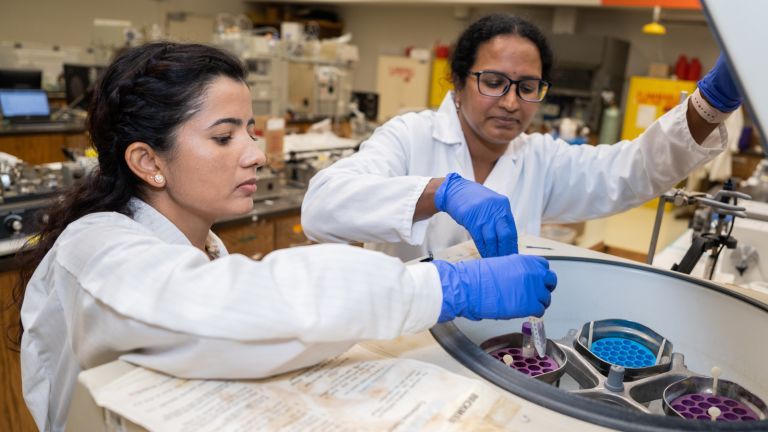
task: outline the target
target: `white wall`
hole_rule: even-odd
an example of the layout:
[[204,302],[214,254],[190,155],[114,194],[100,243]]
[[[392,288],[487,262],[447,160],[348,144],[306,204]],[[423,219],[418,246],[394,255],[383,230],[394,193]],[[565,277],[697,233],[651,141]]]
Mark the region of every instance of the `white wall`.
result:
[[[402,54],[407,46],[430,48],[437,42],[451,44],[466,25],[480,16],[493,11],[506,11],[526,17],[546,31],[551,31],[554,12],[554,8],[545,6],[501,6],[409,5],[345,4],[329,7],[338,11],[360,52],[360,61],[355,72],[353,88],[360,91],[375,91],[377,59],[382,54]],[[20,41],[86,47],[90,45],[93,18],[108,18],[130,20],[135,27],[149,26],[154,23],[164,23],[167,11],[182,11],[214,17],[219,12],[240,13],[245,11],[248,5],[244,0],[0,0],[0,41]],[[701,20],[696,24],[667,24],[668,35],[662,37],[643,35],[640,28],[651,19],[651,9],[601,8],[577,8],[576,32],[608,35],[628,40],[631,44],[627,75],[645,75],[649,63],[659,61],[674,64],[679,53],[700,57],[704,73],[714,64],[718,51],[711,33]],[[661,17],[676,17],[677,12],[664,10]],[[684,12],[684,16],[702,16],[696,12]]]
[[139,28],[155,23],[164,24],[167,11],[183,11],[215,17],[218,12],[240,13],[246,11],[246,3],[242,0],[0,0],[0,41],[34,42],[54,45],[88,47],[91,42],[93,18],[106,18],[132,21],[133,26]]
[[353,87],[356,91],[376,91],[376,82],[377,60],[380,55],[403,55],[405,48],[409,46],[431,49],[435,43],[452,44],[459,34],[469,23],[483,15],[495,11],[505,11],[515,13],[525,17],[543,28],[551,27],[553,8],[512,6],[463,8],[467,13],[466,18],[456,18],[455,14],[462,11],[461,7],[446,5],[413,6],[409,5],[344,5],[337,8],[344,23],[345,32],[352,33],[352,42],[359,47],[360,60],[355,71]]
[[[353,42],[359,46],[361,59],[355,78],[354,86],[356,90],[375,91],[376,60],[380,54],[401,54],[406,46],[432,47],[435,42],[452,43],[464,27],[475,18],[492,11],[506,11],[526,17],[547,31],[551,29],[554,8],[526,6],[492,6],[472,7],[434,4],[417,6],[403,5],[348,4],[335,7],[345,22],[345,31],[353,33]],[[108,18],[130,20],[135,27],[149,26],[154,23],[164,24],[166,11],[183,11],[214,17],[218,12],[240,13],[246,11],[247,3],[242,0],[0,0],[0,41],[16,41],[87,47],[91,43],[93,18]],[[680,52],[699,57],[706,71],[717,57],[717,48],[708,28],[702,24],[667,24],[668,34],[662,37],[643,35],[640,29],[651,17],[650,9],[602,8],[578,8],[576,32],[612,35],[632,42],[628,70],[629,75],[645,74],[649,62],[662,60],[673,64]],[[665,11],[661,17],[674,16],[674,11]],[[456,13],[467,15],[463,19],[455,17]],[[697,13],[685,12],[689,16]]]
[[[629,41],[631,45],[626,75],[646,75],[650,62],[660,62],[674,65],[681,53],[686,54],[689,61],[693,57],[698,57],[702,64],[702,73],[706,73],[714,64],[719,53],[715,40],[700,12],[688,12],[676,15],[671,11],[662,12],[662,17],[667,16],[673,20],[665,24],[668,33],[663,36],[646,35],[641,32],[642,26],[650,21],[652,15],[650,10],[587,8],[579,9],[576,31],[580,33],[608,35]],[[697,18],[701,20],[682,23],[675,16]]]
[[[519,14],[529,19],[547,32],[551,31],[554,12],[552,7],[497,6],[471,7],[466,19],[455,19],[456,6],[443,5],[415,6],[392,5],[345,5],[336,7],[345,22],[345,30],[353,34],[353,42],[360,48],[360,62],[355,72],[354,89],[361,91],[376,91],[376,60],[380,54],[402,54],[407,46],[431,48],[435,42],[452,43],[466,25],[483,14],[493,11],[504,11]],[[675,63],[679,54],[685,53],[689,59],[693,56],[698,57],[702,63],[704,73],[713,65],[718,53],[718,48],[700,13],[692,11],[679,12],[663,11],[662,17],[677,18],[682,17],[695,19],[693,23],[679,24],[667,23],[667,35],[661,37],[642,34],[641,27],[652,19],[651,9],[601,8],[577,8],[576,33],[608,35],[629,41],[631,45],[626,76],[645,75],[651,62]]]

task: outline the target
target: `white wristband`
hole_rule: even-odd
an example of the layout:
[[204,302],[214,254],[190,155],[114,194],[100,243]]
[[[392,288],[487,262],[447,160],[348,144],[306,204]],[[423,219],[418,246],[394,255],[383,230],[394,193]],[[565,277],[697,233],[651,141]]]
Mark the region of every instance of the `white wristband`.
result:
[[700,93],[699,88],[696,88],[690,99],[694,108],[701,117],[707,122],[711,124],[717,124],[721,123],[730,116],[730,112],[726,113],[718,110],[710,105]]

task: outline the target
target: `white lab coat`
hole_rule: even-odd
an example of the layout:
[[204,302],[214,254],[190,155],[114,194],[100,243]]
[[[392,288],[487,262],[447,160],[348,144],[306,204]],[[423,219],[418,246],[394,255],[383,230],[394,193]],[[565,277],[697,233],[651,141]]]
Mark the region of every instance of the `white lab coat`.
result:
[[[455,172],[470,180],[475,179],[471,159],[450,92],[437,110],[406,114],[396,117],[377,129],[356,154],[341,160],[313,177],[303,203],[301,224],[309,238],[322,242],[365,242],[366,246],[408,260],[469,240],[469,234],[445,213],[439,213],[426,220],[412,223],[416,202],[430,179]],[[542,223],[580,221],[616,213],[638,205],[668,190],[693,170],[721,152],[727,140],[726,129],[721,124],[700,146],[691,137],[685,116],[687,104],[681,104],[657,120],[637,139],[611,145],[575,146],[542,134],[522,134],[511,142],[507,151],[498,161],[485,182],[485,186],[509,198],[519,232],[538,235]]]
[[210,262],[203,252],[192,246],[175,225],[150,206],[134,198],[131,204],[135,209],[133,219],[118,213],[95,213],[82,218],[67,227],[37,269],[27,287],[21,315],[25,329],[21,351],[23,390],[27,404],[40,430],[64,431],[71,393],[79,371],[119,359],[185,378],[259,378],[299,368],[346,351],[356,340],[390,338],[427,329],[437,321],[442,299],[439,276],[433,264],[404,265],[400,260],[350,246],[322,245],[276,251],[259,263],[241,255],[227,255],[223,245],[212,233],[209,240],[220,248],[221,257]]

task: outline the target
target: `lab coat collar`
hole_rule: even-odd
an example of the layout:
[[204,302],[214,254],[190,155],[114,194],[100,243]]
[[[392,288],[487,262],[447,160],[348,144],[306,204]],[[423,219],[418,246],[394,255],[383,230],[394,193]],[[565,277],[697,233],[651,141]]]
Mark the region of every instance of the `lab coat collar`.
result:
[[130,200],[129,205],[133,213],[133,219],[140,224],[150,230],[162,240],[172,244],[187,245],[191,245],[189,239],[165,216],[153,207],[142,200],[134,197]]
[[447,144],[463,144],[465,141],[456,110],[453,97],[453,92],[449,91],[444,98],[435,115],[435,125],[432,136],[434,140]]
[[[191,245],[189,239],[165,216],[153,207],[140,199],[135,197],[130,200],[129,205],[133,213],[134,220],[150,230],[162,240],[168,243],[183,245]],[[210,230],[206,242],[206,247],[218,257],[228,255],[222,241]]]

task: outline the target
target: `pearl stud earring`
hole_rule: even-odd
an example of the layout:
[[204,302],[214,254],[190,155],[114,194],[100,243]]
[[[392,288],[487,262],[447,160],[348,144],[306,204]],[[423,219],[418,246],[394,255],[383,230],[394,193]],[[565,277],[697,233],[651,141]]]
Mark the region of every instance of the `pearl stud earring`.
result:
[[158,173],[159,174],[156,174],[152,177],[155,183],[159,184],[163,184],[165,180],[164,176],[163,175]]

